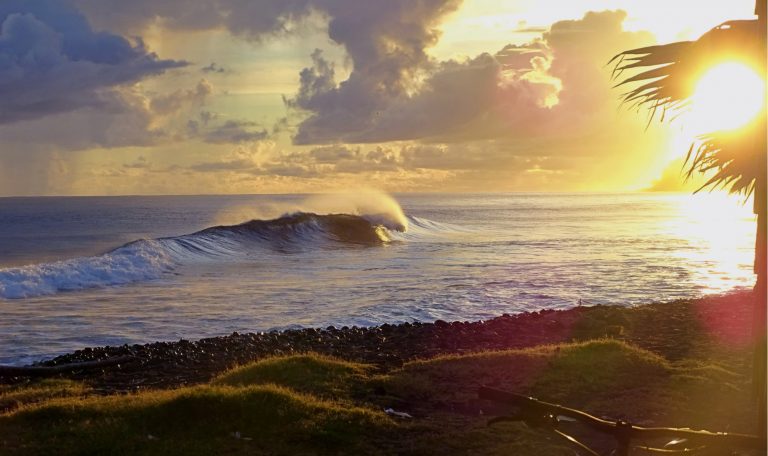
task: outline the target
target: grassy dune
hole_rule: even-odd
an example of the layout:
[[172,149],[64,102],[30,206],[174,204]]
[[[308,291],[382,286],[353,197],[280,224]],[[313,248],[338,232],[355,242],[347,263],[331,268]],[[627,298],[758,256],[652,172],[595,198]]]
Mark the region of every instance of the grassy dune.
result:
[[[453,355],[409,362],[395,370],[383,371],[374,366],[313,354],[268,358],[224,372],[208,384],[171,390],[159,390],[127,395],[98,396],[85,385],[64,380],[51,380],[19,386],[0,387],[0,452],[4,454],[172,454],[185,455],[232,454],[457,454],[573,455],[572,451],[546,433],[514,423],[490,427],[484,425],[494,406],[476,399],[475,388],[485,383],[643,425],[669,425],[753,433],[754,405],[749,391],[749,345],[726,342],[694,317],[670,327],[661,323],[691,311],[691,302],[631,309],[597,308],[577,325],[572,342],[523,349]],[[389,407],[412,414],[412,419],[395,418],[382,411]]]

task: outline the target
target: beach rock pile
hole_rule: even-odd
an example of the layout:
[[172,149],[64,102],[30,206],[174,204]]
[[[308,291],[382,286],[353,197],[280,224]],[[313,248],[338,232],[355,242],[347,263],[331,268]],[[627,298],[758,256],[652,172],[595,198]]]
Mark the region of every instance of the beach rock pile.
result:
[[[448,322],[440,320],[430,323],[415,322],[373,327],[342,327],[312,328],[243,334],[237,333],[194,341],[184,340],[112,347],[87,348],[37,364],[41,366],[56,366],[130,356],[130,361],[97,369],[74,370],[61,376],[87,381],[98,391],[108,392],[175,387],[205,382],[226,369],[269,356],[313,352],[374,364],[385,370],[398,367],[409,360],[446,354],[528,347],[574,340],[580,324],[592,314],[607,309],[598,307],[578,307],[562,311],[548,310],[511,315],[505,314],[487,321],[463,322]],[[746,313],[735,311],[738,303],[749,303],[750,299],[738,295],[734,298],[723,297],[708,313],[726,308],[730,315]],[[0,384],[27,381],[22,377],[4,377],[0,376]],[[653,338],[646,334],[641,340],[633,341],[642,345],[653,343]],[[606,335],[622,338],[620,327],[615,334],[608,334],[613,328],[606,328]],[[660,331],[659,326],[648,331]]]
[[[578,308],[566,311],[545,310],[514,315],[505,315],[486,321],[466,322],[450,322],[386,324],[375,327],[339,327],[292,329],[280,331],[241,334],[236,332],[226,336],[202,339],[195,341],[156,342],[142,345],[130,345],[87,348],[37,364],[37,366],[54,366],[131,356],[128,362],[95,370],[73,371],[64,377],[89,381],[96,389],[107,392],[174,387],[204,382],[228,368],[268,356],[315,352],[378,365],[385,369],[396,367],[411,359],[426,358],[441,354],[523,347],[568,340],[569,330],[583,310]],[[13,383],[24,378],[0,378],[0,382]]]

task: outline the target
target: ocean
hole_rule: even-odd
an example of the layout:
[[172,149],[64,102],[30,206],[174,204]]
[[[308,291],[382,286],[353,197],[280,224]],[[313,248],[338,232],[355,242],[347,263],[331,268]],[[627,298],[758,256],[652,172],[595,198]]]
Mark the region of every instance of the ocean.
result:
[[501,314],[599,304],[627,306],[751,288],[755,221],[750,205],[721,195],[649,194],[407,194],[392,196],[371,192],[332,195],[141,196],[0,198],[0,364],[25,364],[89,346],[133,344],[289,328],[364,325],[416,321],[487,319]]

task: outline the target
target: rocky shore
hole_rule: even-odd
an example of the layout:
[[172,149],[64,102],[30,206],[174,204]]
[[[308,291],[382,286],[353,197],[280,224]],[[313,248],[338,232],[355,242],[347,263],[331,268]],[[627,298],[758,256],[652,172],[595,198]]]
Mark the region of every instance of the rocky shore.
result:
[[[616,337],[655,351],[670,351],[667,356],[675,357],[675,351],[685,351],[697,342],[680,337],[681,343],[673,347],[654,347],[655,337],[662,333],[683,331],[693,323],[698,326],[710,326],[724,337],[745,339],[749,332],[752,295],[748,291],[713,297],[644,306],[643,318],[637,321],[626,316],[627,309],[606,306],[580,307],[561,311],[547,310],[500,316],[487,321],[457,322],[407,323],[374,327],[309,328],[261,333],[234,334],[194,341],[185,340],[113,347],[87,348],[37,364],[37,366],[60,366],[122,357],[125,361],[119,364],[96,369],[74,369],[56,375],[68,378],[87,381],[97,391],[107,393],[136,391],[155,388],[169,388],[205,382],[225,369],[268,356],[312,352],[375,364],[385,370],[398,367],[409,360],[445,354],[527,347],[577,340],[583,337]],[[0,383],[18,383],[28,381],[23,375],[0,375]]]

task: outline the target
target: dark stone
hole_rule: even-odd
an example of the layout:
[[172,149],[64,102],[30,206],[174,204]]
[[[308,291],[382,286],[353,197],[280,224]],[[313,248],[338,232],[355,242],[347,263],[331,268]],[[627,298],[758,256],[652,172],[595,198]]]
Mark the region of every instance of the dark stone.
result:
[[[91,347],[39,363],[43,365],[55,365],[94,360],[129,354],[136,357],[136,361],[94,372],[85,371],[68,374],[69,378],[88,381],[95,390],[102,392],[130,392],[138,388],[171,388],[186,384],[206,382],[225,369],[268,356],[302,352],[315,352],[378,365],[384,371],[395,368],[412,359],[450,353],[462,353],[491,349],[517,348],[555,342],[553,328],[565,328],[589,308],[583,307],[572,311],[538,312],[511,316],[507,314],[487,321],[469,322],[448,322],[444,321],[403,323],[399,325],[383,324],[377,327],[337,327],[296,329],[242,334],[235,332],[228,336],[206,338],[195,341],[162,342],[118,347]],[[0,383],[14,383],[26,380],[22,378],[0,378]],[[547,319],[539,318],[546,313]]]

